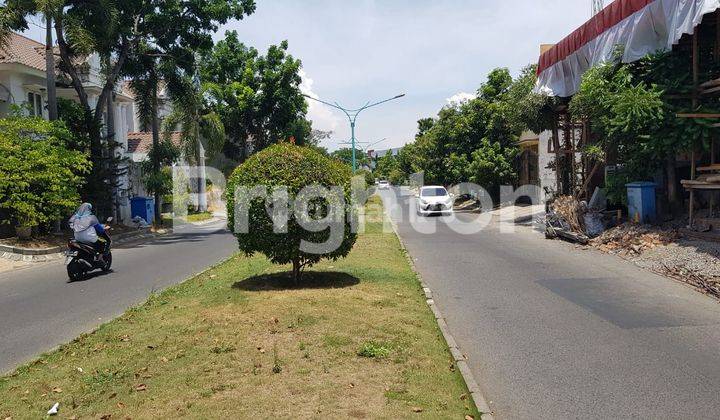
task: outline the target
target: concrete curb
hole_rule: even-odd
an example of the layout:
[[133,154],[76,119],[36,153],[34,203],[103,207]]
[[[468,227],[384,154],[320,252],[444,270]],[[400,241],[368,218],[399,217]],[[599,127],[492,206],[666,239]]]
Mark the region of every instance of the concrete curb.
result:
[[182,222],[182,224],[184,224],[196,226],[201,227],[207,225],[213,224],[224,220],[226,222],[227,218],[215,216],[211,218],[203,221],[197,222]]
[[467,359],[460,349],[451,333],[447,324],[440,310],[434,302],[432,291],[424,282],[421,275],[416,268],[411,256],[398,232],[397,227],[394,221],[390,220],[390,223],[411,268],[420,283],[426,298],[426,302],[432,311],[441,332],[444,338],[456,365],[465,382],[473,402],[480,413],[481,420],[494,420],[493,414],[474,377],[467,363]]
[[139,239],[148,239],[166,235],[173,233],[173,228],[167,228],[162,233],[147,231],[143,231],[142,233],[131,235],[123,235],[118,238],[113,238],[113,243],[120,244],[132,241]]
[[[0,258],[18,262],[47,262],[64,258],[65,247],[56,247],[41,249],[28,249],[12,247],[5,245],[0,245]],[[168,229],[163,233],[154,233],[147,229],[142,230],[127,232],[112,236],[114,244],[120,244],[135,240],[152,238],[172,233],[173,229]]]
[[57,253],[63,250],[65,248],[61,246],[52,247],[48,248],[32,248],[34,249],[18,247],[8,245],[0,244],[0,252],[17,254],[22,255],[45,255]]

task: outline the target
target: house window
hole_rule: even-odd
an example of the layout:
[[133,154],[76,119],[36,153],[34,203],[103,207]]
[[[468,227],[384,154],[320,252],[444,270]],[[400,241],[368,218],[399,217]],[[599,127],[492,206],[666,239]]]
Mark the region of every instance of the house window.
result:
[[43,103],[42,96],[33,92],[29,92],[28,97],[29,111],[31,116],[38,116],[42,117]]

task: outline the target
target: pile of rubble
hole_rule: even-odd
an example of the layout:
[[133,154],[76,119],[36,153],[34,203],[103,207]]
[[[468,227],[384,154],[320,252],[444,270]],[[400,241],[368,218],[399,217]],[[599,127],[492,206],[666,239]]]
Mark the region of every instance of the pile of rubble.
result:
[[579,233],[584,232],[584,227],[581,221],[581,215],[583,209],[579,201],[570,196],[559,196],[552,204],[551,209],[560,217],[565,221],[572,231]]
[[668,264],[664,263],[660,263],[660,268],[651,268],[660,274],[671,277],[689,284],[702,292],[720,299],[720,277],[709,275],[701,270],[692,270],[687,267]]
[[599,209],[589,205],[584,201],[579,201],[571,196],[558,196],[550,203],[545,222],[546,228],[546,237],[551,238],[560,237],[584,244],[604,231],[606,223],[602,211]]
[[715,242],[701,241],[683,237],[677,227],[671,226],[661,227],[626,223],[606,231],[596,238],[590,241],[590,245],[604,252],[617,255],[632,261],[639,266],[686,283],[707,294],[720,298],[720,243]]
[[674,242],[679,238],[679,232],[675,229],[665,229],[653,226],[626,223],[603,232],[600,236],[599,236],[590,241],[591,244],[604,252],[615,254],[622,253],[627,255],[632,254],[638,255],[647,250]]

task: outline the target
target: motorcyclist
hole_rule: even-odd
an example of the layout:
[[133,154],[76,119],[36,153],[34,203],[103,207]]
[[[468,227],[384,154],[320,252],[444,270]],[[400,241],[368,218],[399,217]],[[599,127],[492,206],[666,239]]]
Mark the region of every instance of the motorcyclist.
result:
[[92,212],[92,204],[83,202],[69,221],[70,226],[73,230],[75,239],[80,242],[92,245],[96,252],[96,259],[104,264],[103,253],[109,241],[106,231],[106,227],[100,223],[96,216]]

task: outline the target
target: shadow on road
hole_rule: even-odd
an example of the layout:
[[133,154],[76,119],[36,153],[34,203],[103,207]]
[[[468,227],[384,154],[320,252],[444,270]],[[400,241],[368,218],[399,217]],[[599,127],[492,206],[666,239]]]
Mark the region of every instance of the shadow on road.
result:
[[297,284],[293,283],[292,272],[284,272],[254,276],[235,283],[232,288],[246,291],[265,291],[278,290],[301,289],[333,289],[349,287],[361,283],[358,278],[342,272],[319,272],[315,271],[307,272],[303,275],[302,280]]
[[137,241],[132,240],[118,245],[113,245],[113,248],[120,249],[139,248],[150,245],[169,245],[181,242],[200,242],[212,236],[220,236],[228,234],[228,230],[223,229],[218,230],[176,233],[172,233],[164,236],[159,236],[149,240],[138,239]]
[[72,280],[68,279],[66,283],[80,283],[91,280],[96,278],[101,277],[115,273],[112,269],[106,272],[105,272],[101,270],[98,270],[87,273],[83,278],[76,280]]

